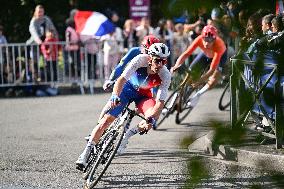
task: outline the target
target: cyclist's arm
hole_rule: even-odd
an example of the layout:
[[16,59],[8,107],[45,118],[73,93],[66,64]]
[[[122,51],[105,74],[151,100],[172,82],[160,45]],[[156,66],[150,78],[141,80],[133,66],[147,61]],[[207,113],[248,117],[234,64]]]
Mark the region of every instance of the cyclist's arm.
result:
[[156,98],[156,103],[154,107],[153,108],[152,113],[152,117],[155,117],[153,118],[158,119],[161,112],[164,106],[165,101],[167,97],[168,91],[171,81],[171,75],[169,71],[168,71],[166,67],[163,67],[159,74],[160,77],[162,81],[160,86],[159,87]]
[[140,54],[140,51],[138,47],[134,47],[136,48],[131,48],[126,55],[122,58],[120,62],[112,72],[110,76],[109,80],[114,81],[122,74],[126,66],[133,58],[139,54]]
[[193,52],[199,45],[201,41],[199,40],[202,40],[201,36],[199,37],[197,37],[192,43],[181,55],[177,60],[173,68],[175,69],[173,70],[175,70],[181,66],[181,64],[185,63],[184,62]]

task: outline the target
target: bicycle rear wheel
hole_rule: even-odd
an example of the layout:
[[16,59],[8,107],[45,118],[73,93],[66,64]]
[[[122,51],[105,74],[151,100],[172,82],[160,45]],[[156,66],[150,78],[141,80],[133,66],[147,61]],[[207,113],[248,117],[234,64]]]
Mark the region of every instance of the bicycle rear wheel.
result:
[[188,115],[191,111],[192,109],[191,107],[187,107],[187,103],[189,102],[190,98],[195,90],[190,86],[189,85],[185,85],[184,88],[181,89],[179,101],[177,107],[178,109],[175,120],[176,124],[180,124]]
[[176,103],[178,99],[178,89],[174,91],[173,91],[166,101],[163,109],[162,113],[161,113],[157,123],[157,126],[154,128],[152,129],[156,130],[163,122],[166,118],[176,110]]
[[121,124],[119,119],[118,117],[111,127],[102,137],[98,145],[99,146],[99,150],[98,154],[93,162],[92,168],[91,168],[87,174],[87,179],[84,185],[84,189],[91,189],[95,187],[95,186],[101,178],[109,166],[114,157],[121,142],[123,138],[125,130],[124,128],[124,124]]
[[218,103],[219,110],[223,111],[230,106],[230,95],[229,82],[228,82],[225,87],[219,100],[219,105]]

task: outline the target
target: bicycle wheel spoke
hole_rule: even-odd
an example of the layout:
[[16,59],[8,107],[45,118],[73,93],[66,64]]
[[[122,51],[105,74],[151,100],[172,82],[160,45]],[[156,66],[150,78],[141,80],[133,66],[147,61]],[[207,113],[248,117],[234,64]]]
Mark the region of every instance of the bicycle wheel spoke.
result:
[[192,108],[188,107],[187,104],[189,102],[190,98],[194,93],[194,91],[191,86],[186,85],[183,89],[182,88],[181,94],[179,99],[178,108],[179,106],[178,111],[176,115],[176,119],[175,120],[177,124],[180,124],[188,115],[191,112]]
[[220,97],[218,106],[221,111],[222,111],[229,107],[230,105],[230,92],[229,83],[227,83],[227,85],[225,87],[223,92],[222,93],[221,97]]
[[164,107],[164,108],[157,123],[157,127],[153,130],[156,130],[168,116],[174,112],[176,107],[176,103],[178,95],[178,90],[174,90],[176,91],[173,91],[166,101]]
[[90,189],[94,187],[98,182],[101,178],[107,169],[115,155],[116,152],[120,144],[124,134],[124,125],[117,126],[118,122],[120,121],[115,121],[110,127],[113,129],[108,129],[102,137],[98,145],[100,148],[98,154],[98,155],[93,163],[86,180],[84,187]]

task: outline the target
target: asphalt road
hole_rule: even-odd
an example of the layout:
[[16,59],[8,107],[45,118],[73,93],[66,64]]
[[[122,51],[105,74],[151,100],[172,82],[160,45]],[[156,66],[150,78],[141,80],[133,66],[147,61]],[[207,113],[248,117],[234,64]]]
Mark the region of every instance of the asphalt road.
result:
[[[60,96],[56,97],[38,98],[0,99],[0,110],[1,114],[0,123],[0,187],[5,189],[60,188],[76,189],[81,188],[83,183],[80,172],[75,169],[75,162],[85,145],[84,137],[90,132],[95,125],[101,109],[108,98],[110,94],[95,94],[97,95]],[[210,130],[207,121],[214,119],[225,121],[229,121],[229,111],[222,112],[218,110],[217,105],[221,90],[217,89],[209,92],[202,96],[198,105],[191,113],[183,125],[175,125],[173,115],[162,125],[158,131],[152,131],[142,136],[138,135],[131,138],[126,153],[114,159],[102,180],[98,183],[98,188],[174,188],[183,188],[187,174],[187,161],[192,155],[185,149],[181,149],[179,144],[184,137],[191,135],[198,137],[204,135]],[[250,177],[253,181],[262,180],[263,173],[250,168],[242,167],[246,174],[233,175],[238,181],[231,180],[232,175],[228,173],[232,167],[238,166],[213,160],[206,164],[212,168],[213,179],[206,179],[200,188],[224,188],[238,187],[242,188],[240,183],[250,183]]]

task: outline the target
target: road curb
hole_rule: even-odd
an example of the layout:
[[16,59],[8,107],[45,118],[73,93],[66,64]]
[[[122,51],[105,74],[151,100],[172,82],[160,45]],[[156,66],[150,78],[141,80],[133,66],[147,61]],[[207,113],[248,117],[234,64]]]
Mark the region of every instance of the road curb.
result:
[[195,153],[213,156],[219,159],[224,160],[237,162],[243,165],[271,171],[284,172],[284,149],[276,150],[274,144],[268,145],[261,145],[255,142],[252,142],[239,145],[213,145],[212,141],[214,136],[214,131],[210,131],[209,133],[199,138],[187,147],[190,153]]

